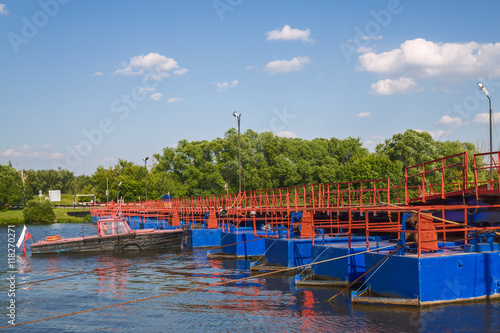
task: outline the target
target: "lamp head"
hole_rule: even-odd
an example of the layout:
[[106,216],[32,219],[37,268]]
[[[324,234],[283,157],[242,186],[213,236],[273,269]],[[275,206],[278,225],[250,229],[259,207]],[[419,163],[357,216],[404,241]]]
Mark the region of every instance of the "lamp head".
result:
[[145,160],[146,162],[149,158],[150,157],[145,157],[144,161]]
[[482,90],[485,95],[488,96],[489,96],[489,93],[485,86],[480,82],[478,82],[477,85],[479,90]]
[[240,116],[239,115],[237,112],[233,112],[233,116],[236,117]]

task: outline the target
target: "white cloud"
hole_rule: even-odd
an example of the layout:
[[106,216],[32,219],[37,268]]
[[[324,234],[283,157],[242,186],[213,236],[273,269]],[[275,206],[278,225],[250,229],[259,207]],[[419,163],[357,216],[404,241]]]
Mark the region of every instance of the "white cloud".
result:
[[[373,36],[363,35],[359,38],[364,41],[371,40],[378,40],[383,39],[383,36],[379,35],[377,36]],[[354,42],[354,39],[349,39],[348,42]]]
[[371,85],[369,93],[373,95],[386,95],[403,94],[410,93],[419,92],[423,90],[423,88],[419,87],[417,83],[411,78],[401,77],[397,79],[387,79],[381,80]]
[[309,63],[312,61],[307,57],[296,57],[291,60],[278,60],[272,61],[265,65],[265,70],[271,75],[278,73],[285,73],[290,72],[299,71],[304,68],[304,65]]
[[436,122],[436,125],[449,126],[460,126],[468,124],[468,122],[464,122],[461,117],[454,118],[447,115],[444,116]]
[[5,4],[0,4],[0,15],[9,15],[9,11],[7,9]]
[[115,71],[114,74],[125,75],[123,76],[136,75],[147,75],[153,78],[158,79],[168,77],[170,77],[172,71],[177,76],[184,75],[187,71],[187,69],[179,67],[178,63],[174,59],[166,57],[157,53],[148,53],[150,54],[136,56],[130,59],[128,64],[124,63],[122,68]]
[[137,91],[137,95],[140,96],[143,94],[151,94],[155,92],[156,90],[156,88],[142,87],[140,87]]
[[[478,124],[489,124],[489,113],[481,113],[476,115],[472,122]],[[498,113],[492,113],[492,119],[494,123],[500,122],[500,112]]]
[[215,82],[215,84],[217,87],[217,91],[223,92],[221,91],[226,91],[230,88],[233,88],[239,84],[239,81],[237,80],[233,80],[231,83],[227,82],[223,82],[219,83]]
[[301,40],[304,42],[314,43],[314,39],[310,39],[310,33],[311,33],[310,29],[303,30],[291,28],[289,25],[285,25],[281,30],[274,30],[266,33],[267,37],[266,40]]
[[365,53],[372,52],[374,49],[371,47],[359,47],[357,50],[358,53]]
[[371,116],[370,112],[362,112],[356,115],[358,116],[355,116],[359,118],[363,118],[370,117]]
[[179,97],[170,97],[172,98],[168,98],[166,102],[169,103],[173,103],[180,102],[184,101],[184,99]]
[[181,68],[183,69],[176,70],[174,71],[174,75],[179,76],[185,75],[188,71],[186,68]]
[[362,145],[365,149],[366,148],[370,150],[373,150],[374,149],[376,145],[375,141],[371,140],[365,140]]
[[44,147],[44,151],[38,151],[33,147],[28,145],[24,145],[20,147],[15,148],[11,148],[4,151],[0,151],[0,157],[13,158],[32,158],[55,159],[59,159],[64,158],[65,153],[53,152],[53,148],[46,144]]
[[420,38],[408,40],[401,44],[400,47],[387,52],[380,53],[370,52],[360,55],[360,69],[390,76],[403,76],[416,78],[461,79],[475,79],[479,75],[486,75],[491,73],[494,77],[500,76],[500,67],[496,65],[500,60],[500,43],[479,44],[475,42],[461,43],[437,43]]
[[296,133],[289,131],[279,131],[281,132],[276,132],[275,135],[279,137],[292,138],[296,138],[298,137]]
[[256,66],[248,66],[247,65],[246,70],[252,70],[256,68]]
[[426,132],[430,134],[433,138],[434,139],[441,139],[445,138],[453,133],[453,131],[449,130],[428,131],[426,131],[419,129],[413,129],[416,131],[422,133],[422,132]]
[[363,146],[371,151],[373,151],[375,148],[377,144],[384,142],[385,138],[384,136],[378,135],[374,135],[370,136],[370,139],[363,141]]
[[447,137],[453,133],[453,131],[449,130],[441,130],[437,131],[428,131],[428,132],[433,138],[434,139],[442,139]]
[[155,94],[150,95],[148,99],[157,101],[161,100],[161,99],[163,96],[163,94],[159,92],[157,93],[153,93]]
[[105,75],[101,72],[96,72],[91,75],[92,77],[97,76],[101,76]]

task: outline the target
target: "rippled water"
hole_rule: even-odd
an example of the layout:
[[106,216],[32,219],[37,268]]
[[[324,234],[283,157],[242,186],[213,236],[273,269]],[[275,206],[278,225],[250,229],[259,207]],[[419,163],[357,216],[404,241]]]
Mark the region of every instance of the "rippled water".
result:
[[[341,289],[296,289],[293,277],[255,277],[219,286],[208,286],[209,284],[248,277],[250,262],[242,260],[207,260],[206,251],[196,253],[180,249],[132,253],[57,255],[23,255],[17,250],[16,261],[17,269],[16,278],[17,284],[119,265],[132,265],[113,270],[102,271],[18,287],[15,297],[16,323],[20,323],[162,295],[166,296],[140,302],[47,320],[7,329],[7,331],[34,332],[93,332],[98,331],[127,332],[131,331],[150,332],[390,332],[500,332],[500,302],[483,302],[451,305],[420,309],[411,308],[351,305],[347,294],[339,296],[332,304],[325,302]],[[97,233],[96,226],[89,224],[56,224],[47,226],[27,226],[36,240],[56,234],[66,237],[72,237]],[[0,243],[4,251],[0,287],[8,286],[7,249],[8,245],[7,228],[2,226]],[[0,326],[9,325],[7,316],[10,297],[7,289],[0,289],[1,319]],[[16,227],[16,238],[20,235],[22,228]],[[159,259],[147,263],[138,262]]]

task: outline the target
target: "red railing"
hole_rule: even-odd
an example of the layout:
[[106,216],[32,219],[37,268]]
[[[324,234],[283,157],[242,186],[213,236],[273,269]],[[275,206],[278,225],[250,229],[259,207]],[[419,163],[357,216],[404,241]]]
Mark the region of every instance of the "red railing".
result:
[[[422,245],[422,234],[427,235],[428,230],[417,229],[408,231],[402,229],[402,213],[411,211],[418,215],[418,225],[423,224],[434,229],[444,242],[453,235],[459,234],[467,242],[467,232],[491,229],[467,227],[468,210],[485,209],[485,206],[457,205],[428,206],[436,199],[441,200],[452,196],[456,197],[470,195],[474,189],[476,196],[483,194],[500,194],[498,179],[500,152],[473,155],[474,177],[469,181],[469,166],[468,153],[464,152],[405,168],[404,186],[394,186],[389,179],[363,180],[359,181],[303,185],[299,186],[184,198],[174,198],[164,201],[151,201],[121,204],[120,208],[123,216],[146,219],[167,220],[172,224],[178,225],[178,221],[201,223],[208,212],[215,223],[210,223],[210,227],[216,227],[228,231],[231,226],[237,229],[243,225],[253,225],[255,235],[262,235],[262,231],[256,230],[256,221],[272,228],[287,228],[289,238],[293,231],[292,213],[302,211],[301,237],[315,239],[320,232],[326,236],[347,235],[350,247],[351,237],[355,234],[366,235],[369,248],[368,236],[375,234],[393,234],[400,240],[402,234],[419,234],[418,255],[428,247]],[[110,203],[104,208],[92,208],[92,214],[98,218],[115,214],[118,207],[115,203]],[[428,213],[439,214],[444,217],[450,212],[463,211],[463,223],[428,217]],[[494,177],[487,181],[480,181],[480,172],[491,171]],[[491,165],[483,163],[484,157],[490,155],[492,159]],[[277,237],[267,232],[267,227],[264,236]],[[488,209],[498,209],[500,206],[491,205]],[[491,227],[496,233],[497,227]]]

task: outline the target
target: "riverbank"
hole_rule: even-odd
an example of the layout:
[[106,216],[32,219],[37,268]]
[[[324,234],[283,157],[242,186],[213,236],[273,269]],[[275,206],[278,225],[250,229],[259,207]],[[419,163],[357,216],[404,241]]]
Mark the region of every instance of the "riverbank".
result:
[[[87,216],[82,217],[72,216],[71,213],[81,213],[83,209],[63,208],[54,208],[54,212],[56,217],[55,223],[81,223],[88,219]],[[8,225],[23,224],[25,223],[23,214],[22,209],[11,209],[0,213],[0,225]],[[90,211],[87,213],[90,214]]]

